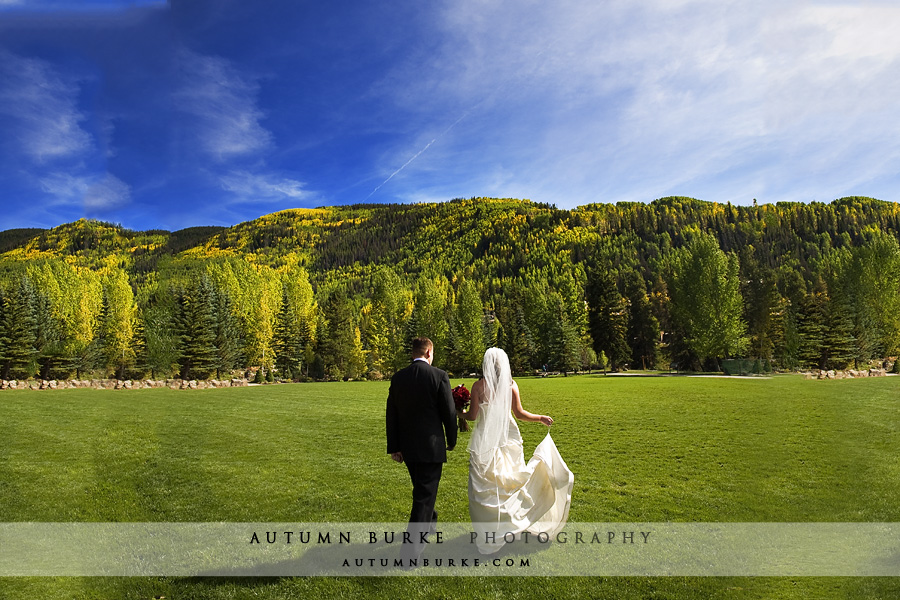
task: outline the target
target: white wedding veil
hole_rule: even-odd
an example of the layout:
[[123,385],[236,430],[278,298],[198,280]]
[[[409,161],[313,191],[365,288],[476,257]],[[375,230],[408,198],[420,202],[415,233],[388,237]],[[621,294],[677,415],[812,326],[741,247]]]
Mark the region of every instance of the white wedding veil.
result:
[[508,355],[501,348],[490,348],[485,353],[482,370],[484,379],[481,401],[480,411],[477,417],[477,422],[471,437],[468,448],[471,458],[476,464],[487,465],[493,458],[494,450],[503,446],[508,442],[510,413],[512,400],[512,379]]

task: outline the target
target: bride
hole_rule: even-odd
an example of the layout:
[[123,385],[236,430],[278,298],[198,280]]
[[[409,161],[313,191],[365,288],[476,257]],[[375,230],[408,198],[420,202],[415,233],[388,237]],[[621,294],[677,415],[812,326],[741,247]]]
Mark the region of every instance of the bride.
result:
[[472,386],[470,409],[463,416],[468,420],[476,422],[468,448],[470,456],[468,493],[470,514],[479,552],[486,554],[497,552],[505,543],[518,538],[526,531],[532,534],[544,534],[553,540],[565,524],[568,516],[574,477],[559,454],[549,432],[535,450],[531,459],[525,464],[521,435],[513,415],[522,421],[543,423],[549,427],[554,421],[550,416],[533,414],[523,409],[517,384],[512,380],[508,357],[501,348],[489,348],[483,358],[483,377]]

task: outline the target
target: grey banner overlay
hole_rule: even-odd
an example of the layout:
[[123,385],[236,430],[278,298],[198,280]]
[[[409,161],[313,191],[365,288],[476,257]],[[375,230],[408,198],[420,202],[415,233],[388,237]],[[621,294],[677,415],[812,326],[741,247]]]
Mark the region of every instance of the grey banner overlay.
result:
[[420,557],[412,563],[404,558],[406,523],[0,523],[0,576],[395,576],[399,575],[478,576],[900,576],[900,523],[570,523],[554,540],[530,535],[513,539],[494,555],[481,556],[474,545],[475,528],[470,524],[443,524],[429,538]]

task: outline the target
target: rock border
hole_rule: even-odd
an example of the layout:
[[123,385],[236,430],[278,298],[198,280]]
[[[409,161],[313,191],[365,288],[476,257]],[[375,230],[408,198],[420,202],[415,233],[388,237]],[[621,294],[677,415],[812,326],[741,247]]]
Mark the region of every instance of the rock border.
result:
[[220,380],[188,380],[176,379],[154,380],[128,380],[106,379],[77,380],[0,380],[0,390],[10,389],[31,390],[58,389],[156,389],[160,388],[181,389],[214,389],[230,387],[246,387],[250,384],[246,378]]
[[852,370],[816,370],[803,372],[805,379],[826,380],[850,379],[874,377],[883,377],[889,375],[886,369],[874,369]]

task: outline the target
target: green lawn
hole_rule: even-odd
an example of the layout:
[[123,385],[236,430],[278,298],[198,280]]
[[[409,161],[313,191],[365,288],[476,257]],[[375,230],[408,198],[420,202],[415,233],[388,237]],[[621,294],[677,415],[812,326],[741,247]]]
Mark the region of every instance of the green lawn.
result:
[[[212,390],[114,390],[0,391],[0,521],[75,521],[404,522],[409,508],[409,481],[404,468],[391,462],[385,453],[383,418],[387,384],[362,382],[271,386]],[[900,378],[808,382],[794,375],[767,379],[579,377],[519,380],[526,409],[554,416],[553,437],[575,476],[570,522],[744,521],[749,522],[900,521]],[[318,597],[415,598],[490,597],[531,598],[895,598],[900,596],[900,578],[403,578],[0,578],[0,598],[297,598]],[[465,439],[445,468],[437,503],[442,521],[468,522]],[[546,431],[538,424],[520,424],[528,455]]]

